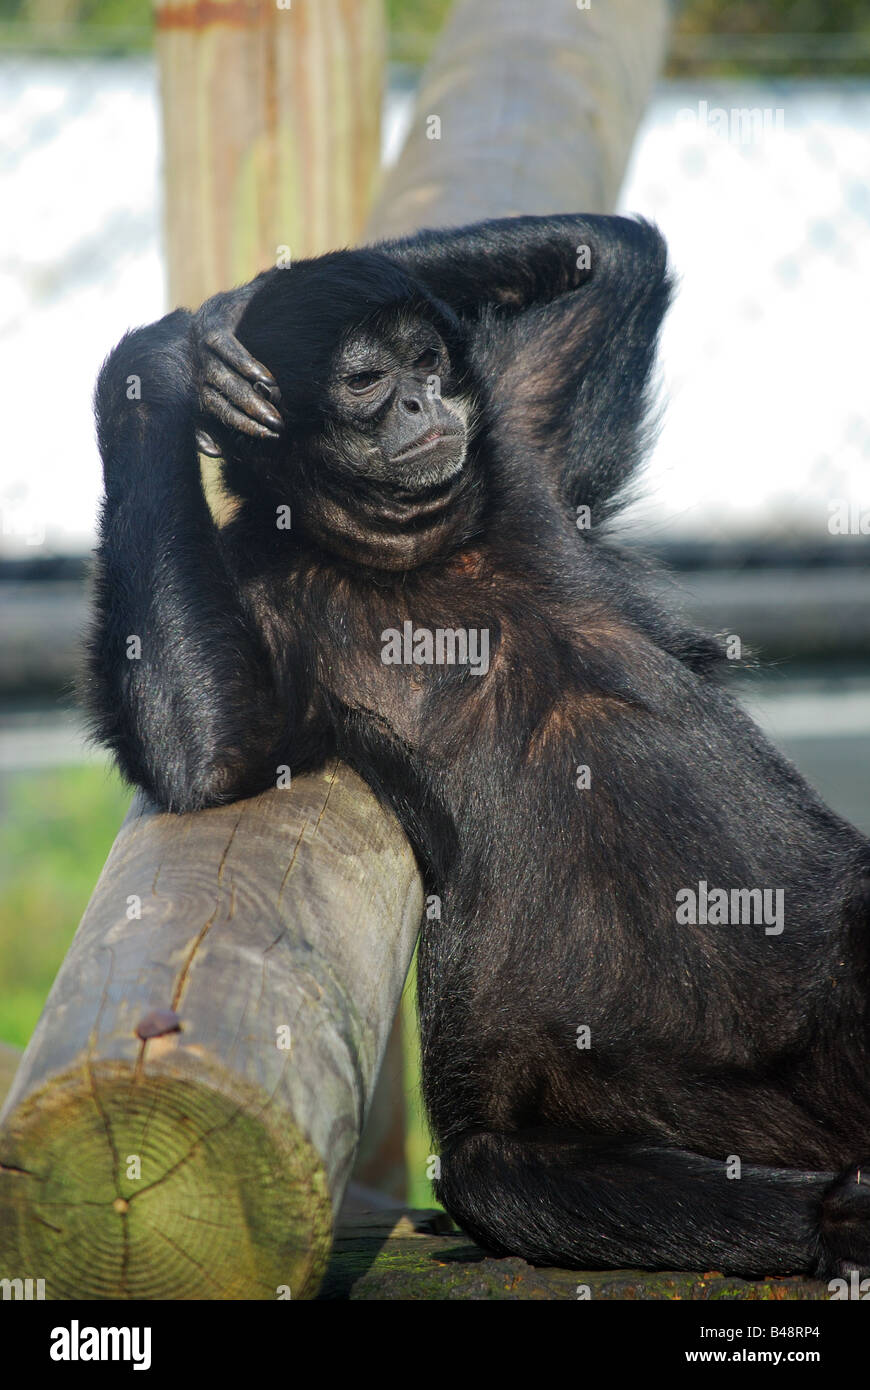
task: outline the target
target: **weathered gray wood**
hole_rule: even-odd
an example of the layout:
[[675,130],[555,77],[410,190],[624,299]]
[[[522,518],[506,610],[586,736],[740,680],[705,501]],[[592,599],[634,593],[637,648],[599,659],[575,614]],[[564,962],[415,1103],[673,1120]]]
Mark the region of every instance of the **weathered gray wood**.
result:
[[400,159],[384,183],[372,222],[379,235],[401,235],[416,227],[465,224],[488,217],[568,211],[612,212],[635,133],[663,58],[668,29],[668,0],[595,0],[584,10],[570,0],[458,0],[420,87],[409,136]]
[[[335,764],[322,774],[236,805],[180,818],[160,814],[137,800],[122,828],[0,1115],[0,1267],[39,1269],[50,1297],[208,1298],[271,1297],[285,1284],[296,1298],[316,1289],[329,1251],[333,1208],[340,1200],[419,924],[422,897],[415,863],[402,833],[351,770]],[[180,1028],[143,1041],[140,1033],[174,1026]]]

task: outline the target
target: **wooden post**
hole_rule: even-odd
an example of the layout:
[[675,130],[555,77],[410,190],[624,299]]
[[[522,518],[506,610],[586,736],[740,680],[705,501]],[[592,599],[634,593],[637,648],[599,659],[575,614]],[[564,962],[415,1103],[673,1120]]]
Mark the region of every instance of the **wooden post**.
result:
[[[316,1289],[419,923],[423,894],[405,837],[360,780],[341,765],[240,804],[180,818],[160,815],[138,800],[122,828],[0,1115],[0,1270],[38,1270],[49,1297],[216,1298],[306,1296]],[[462,0],[428,77],[407,146],[367,232],[372,237],[520,211],[584,210],[610,206],[661,48],[665,0],[611,0],[586,12],[559,0]],[[235,252],[213,250],[211,228],[227,226],[227,247],[257,244],[258,214],[236,212],[253,189],[273,186],[256,163],[232,156],[234,171],[187,203],[192,219],[206,196],[209,214],[185,229],[192,242],[191,284],[204,262],[202,290],[179,295],[189,303],[260,266],[233,269]],[[208,45],[170,80],[222,108],[194,60]],[[243,47],[209,59],[221,92],[237,83],[227,55],[253,52],[245,29]],[[348,24],[364,2],[316,0]],[[261,99],[240,77],[230,121],[247,119],[238,101]],[[176,7],[175,32],[185,16],[217,15],[225,0],[203,7]],[[276,22],[310,11],[309,0],[295,0]],[[431,114],[441,118],[441,140],[427,139]],[[193,140],[209,134],[191,111]],[[256,1],[233,0],[233,18]],[[321,96],[308,89],[305,113]]]
[[380,156],[380,119],[385,37],[382,0],[228,0],[199,5],[187,0],[155,0],[165,159],[167,251],[171,303],[196,306],[216,291],[247,280],[280,257],[293,259],[355,242],[364,224]]

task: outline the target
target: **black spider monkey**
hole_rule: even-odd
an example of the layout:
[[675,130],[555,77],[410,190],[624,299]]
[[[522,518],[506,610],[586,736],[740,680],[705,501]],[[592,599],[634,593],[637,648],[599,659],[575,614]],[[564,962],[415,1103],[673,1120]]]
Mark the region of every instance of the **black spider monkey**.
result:
[[[96,397],[105,482],[87,696],[97,731],[128,778],[179,813],[244,796],[274,784],[278,766],[309,767],[338,753],[396,809],[443,910],[423,927],[418,969],[425,1097],[442,1156],[437,1195],[461,1226],[488,1249],[546,1265],[718,1269],[744,1274],[870,1270],[870,1180],[868,1017],[870,842],[830,811],[719,686],[720,644],[685,627],[650,596],[649,572],[606,534],[638,463],[657,332],[670,295],[664,243],[655,228],[632,219],[570,216],[512,218],[305,261],[127,336],[104,364]],[[215,524],[202,488],[196,447],[219,455],[233,519]]]

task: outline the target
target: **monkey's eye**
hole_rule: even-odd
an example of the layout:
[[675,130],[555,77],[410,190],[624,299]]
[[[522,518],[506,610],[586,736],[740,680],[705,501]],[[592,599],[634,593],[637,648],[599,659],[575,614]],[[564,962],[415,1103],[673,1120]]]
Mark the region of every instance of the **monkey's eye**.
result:
[[440,355],[437,349],[433,348],[426,348],[419,356],[416,360],[415,365],[421,369],[429,371],[433,370],[438,366],[440,359]]
[[357,373],[346,378],[346,385],[354,394],[364,394],[371,390],[383,377],[382,373],[370,371]]

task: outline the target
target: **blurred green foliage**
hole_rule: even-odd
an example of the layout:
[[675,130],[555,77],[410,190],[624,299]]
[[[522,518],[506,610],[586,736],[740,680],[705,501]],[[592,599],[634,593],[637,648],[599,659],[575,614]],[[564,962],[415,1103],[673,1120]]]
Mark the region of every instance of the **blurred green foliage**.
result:
[[129,803],[130,795],[113,772],[99,764],[6,774],[0,785],[0,1040],[23,1045],[28,1040]]
[[[867,0],[678,0],[676,26],[669,65],[671,74],[755,73],[844,75],[870,72],[870,5]],[[148,48],[151,42],[152,0],[0,0],[0,41],[8,45],[58,49],[123,51]],[[400,62],[419,63],[425,60],[449,10],[452,0],[386,0],[392,58]]]
[[831,34],[862,30],[867,33],[870,19],[866,0],[684,0],[678,6],[680,28],[687,31],[732,34],[780,33],[787,34]]
[[667,68],[670,75],[770,73],[774,75],[814,75],[843,76],[870,72],[870,6],[866,0],[683,0],[679,7]]
[[451,0],[386,0],[386,8],[390,38],[390,53],[395,60],[415,64],[424,63],[451,7]]

